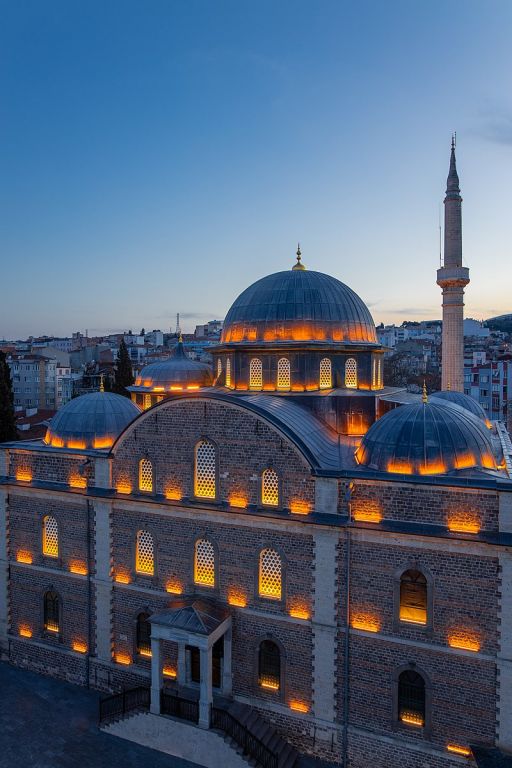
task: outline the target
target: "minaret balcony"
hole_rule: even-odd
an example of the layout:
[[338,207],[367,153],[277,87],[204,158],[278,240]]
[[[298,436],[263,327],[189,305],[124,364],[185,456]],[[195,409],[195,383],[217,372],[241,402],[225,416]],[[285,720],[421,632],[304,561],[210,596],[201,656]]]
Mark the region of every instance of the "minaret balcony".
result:
[[469,273],[469,269],[466,267],[442,267],[437,270],[437,283],[441,288],[450,287],[459,287],[463,288],[470,282]]

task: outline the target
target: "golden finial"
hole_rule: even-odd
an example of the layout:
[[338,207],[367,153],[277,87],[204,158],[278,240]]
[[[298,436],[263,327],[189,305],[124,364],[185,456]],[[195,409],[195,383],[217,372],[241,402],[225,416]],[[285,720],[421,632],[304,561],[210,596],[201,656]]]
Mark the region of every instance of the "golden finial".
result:
[[425,380],[423,382],[422,396],[422,400],[423,404],[429,403],[428,402],[427,390]]
[[296,252],[297,262],[292,268],[292,270],[305,270],[305,266],[302,264],[301,259],[301,254],[300,243],[298,243],[297,251]]
[[449,381],[447,383],[446,390],[449,391],[451,390],[451,385]]
[[181,331],[179,335],[178,343],[183,343],[183,339]]
[[103,373],[101,373],[100,376],[100,387],[99,391],[103,393],[105,391],[104,386]]

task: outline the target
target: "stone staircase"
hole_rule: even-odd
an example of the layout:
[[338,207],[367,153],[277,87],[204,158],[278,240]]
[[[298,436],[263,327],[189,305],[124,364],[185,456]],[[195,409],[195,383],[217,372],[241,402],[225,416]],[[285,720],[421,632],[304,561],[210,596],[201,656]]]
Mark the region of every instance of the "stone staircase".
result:
[[281,737],[270,723],[260,716],[256,710],[249,706],[236,702],[232,702],[227,708],[227,712],[244,727],[266,747],[272,752],[277,755],[277,768],[294,768],[299,758],[299,754],[296,749]]

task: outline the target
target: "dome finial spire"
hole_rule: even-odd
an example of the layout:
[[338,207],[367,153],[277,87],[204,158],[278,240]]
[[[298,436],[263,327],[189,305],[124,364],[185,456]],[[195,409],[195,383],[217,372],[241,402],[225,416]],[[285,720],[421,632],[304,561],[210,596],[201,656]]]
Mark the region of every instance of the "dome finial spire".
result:
[[101,392],[105,392],[104,383],[103,373],[101,373],[100,376],[100,386],[99,391]]
[[423,404],[427,404],[428,402],[428,398],[426,384],[424,379],[423,381],[422,396],[422,400]]
[[292,267],[292,270],[305,270],[305,266],[302,264],[301,259],[301,255],[300,243],[298,243],[296,254],[297,259],[297,263]]

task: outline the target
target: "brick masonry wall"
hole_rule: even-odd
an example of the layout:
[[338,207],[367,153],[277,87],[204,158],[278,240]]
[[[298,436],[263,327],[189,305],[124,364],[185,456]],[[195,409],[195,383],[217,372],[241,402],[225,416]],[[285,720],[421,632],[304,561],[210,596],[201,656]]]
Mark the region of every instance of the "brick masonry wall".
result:
[[393,741],[388,742],[359,733],[350,732],[348,744],[348,759],[347,768],[390,768],[390,766],[398,766],[402,768],[460,768],[465,765],[469,768],[475,768],[476,764],[474,760],[465,758],[462,760],[449,754],[440,752],[436,755],[431,752],[418,751],[408,748],[406,744]]
[[17,451],[15,449],[10,451],[10,475],[16,477],[19,472],[30,472],[32,479],[48,482],[69,484],[75,478],[85,478],[90,485],[94,485],[94,461],[87,462],[87,457],[79,454],[75,457],[68,454],[60,454],[55,451],[49,451],[45,453],[37,451]]
[[17,666],[32,670],[41,674],[66,680],[68,682],[79,685],[85,685],[87,680],[87,661],[85,657],[77,653],[63,653],[61,649],[54,648],[49,645],[44,646],[16,639],[11,642],[10,649],[10,662]]

